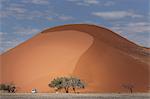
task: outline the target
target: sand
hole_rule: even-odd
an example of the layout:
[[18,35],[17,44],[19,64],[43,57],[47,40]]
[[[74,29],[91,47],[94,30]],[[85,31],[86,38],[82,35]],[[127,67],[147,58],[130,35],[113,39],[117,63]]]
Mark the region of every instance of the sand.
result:
[[93,25],[83,24],[74,24],[72,25],[65,25],[47,29],[21,44],[10,50],[2,54],[0,57],[1,58],[0,63],[2,77],[0,80],[0,82],[5,83],[9,83],[11,82],[17,85],[18,92],[30,92],[32,88],[37,88],[41,92],[51,92],[54,90],[48,87],[48,83],[54,78],[60,76],[75,76],[80,78],[85,81],[87,85],[85,89],[79,91],[84,92],[127,92],[130,91],[122,87],[123,84],[133,84],[134,86],[133,92],[147,92],[149,83],[149,55],[149,49],[137,45],[133,43],[111,31],[105,28]]

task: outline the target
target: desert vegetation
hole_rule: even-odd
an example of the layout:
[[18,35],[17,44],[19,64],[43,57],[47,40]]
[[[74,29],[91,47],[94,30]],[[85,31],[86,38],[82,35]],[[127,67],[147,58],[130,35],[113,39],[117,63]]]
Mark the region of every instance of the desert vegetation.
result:
[[0,84],[0,91],[5,92],[11,93],[15,93],[16,91],[16,86],[13,84]]
[[76,93],[76,89],[80,88],[84,88],[85,87],[85,83],[78,78],[74,77],[56,77],[58,78],[54,78],[50,83],[49,85],[48,83],[49,87],[50,87],[54,88],[56,92],[60,90],[64,89],[66,93],[69,93],[70,88],[71,89],[75,92],[73,93]]
[[128,90],[129,90],[130,93],[133,93],[134,84],[122,84],[122,87]]

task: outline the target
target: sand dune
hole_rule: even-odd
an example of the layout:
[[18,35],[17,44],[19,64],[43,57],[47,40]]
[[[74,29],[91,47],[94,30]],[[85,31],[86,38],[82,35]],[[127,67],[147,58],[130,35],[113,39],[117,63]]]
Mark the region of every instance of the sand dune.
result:
[[48,87],[48,83],[55,77],[60,76],[76,76],[84,80],[87,84],[86,89],[82,92],[125,92],[129,91],[125,89],[120,85],[129,83],[134,85],[134,92],[148,92],[149,78],[148,72],[149,72],[148,66],[149,62],[149,57],[150,53],[148,48],[141,47],[133,43],[111,31],[105,28],[93,25],[81,24],[74,24],[72,25],[68,25],[60,26],[48,29],[47,29],[33,37],[25,42],[14,48],[6,52],[1,55],[0,66],[2,71],[2,75],[1,82],[12,82],[16,84],[19,88],[18,90],[21,92],[29,92],[32,88],[36,88],[43,92],[48,92],[53,90]]

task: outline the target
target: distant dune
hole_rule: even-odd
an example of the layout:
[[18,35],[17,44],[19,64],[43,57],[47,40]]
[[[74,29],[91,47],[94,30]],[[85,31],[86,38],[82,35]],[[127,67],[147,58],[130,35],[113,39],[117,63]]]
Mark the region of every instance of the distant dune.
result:
[[28,40],[16,47],[4,53],[0,56],[1,60],[0,68],[2,72],[2,75],[0,81],[1,83],[5,83],[12,82],[16,84],[19,92],[29,92],[33,88],[37,88],[41,92],[51,92],[53,89],[48,88],[48,84],[54,77],[63,76],[75,76],[80,78],[85,81],[87,85],[85,89],[79,91],[86,92],[125,92],[129,91],[121,86],[124,84],[133,84],[134,86],[133,92],[148,92],[149,80],[149,70],[150,52],[149,48],[145,48],[137,45],[120,36],[108,29],[101,27],[93,25],[83,24],[70,24],[72,25],[67,25],[50,28],[45,30]]

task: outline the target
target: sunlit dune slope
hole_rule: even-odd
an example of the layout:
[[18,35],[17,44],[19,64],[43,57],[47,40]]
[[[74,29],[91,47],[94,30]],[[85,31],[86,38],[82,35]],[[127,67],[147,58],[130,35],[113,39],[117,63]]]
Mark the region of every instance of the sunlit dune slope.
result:
[[141,47],[133,43],[111,31],[105,28],[93,25],[83,24],[73,24],[69,25],[60,26],[48,29],[45,30],[23,43],[16,47],[2,54],[1,57],[0,64],[2,72],[2,77],[0,81],[4,83],[13,82],[18,86],[18,91],[23,92],[29,92],[33,88],[37,88],[41,92],[48,92],[53,90],[48,87],[48,83],[55,77],[60,76],[76,76],[84,80],[87,84],[86,88],[80,91],[85,92],[125,92],[129,91],[121,86],[124,84],[134,84],[134,92],[148,92],[149,77],[148,73],[149,71],[148,67],[149,59],[149,50],[143,47]]

